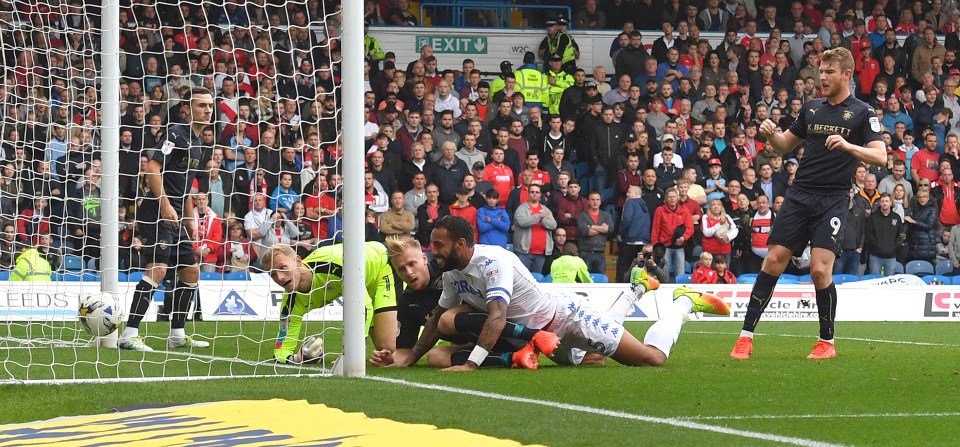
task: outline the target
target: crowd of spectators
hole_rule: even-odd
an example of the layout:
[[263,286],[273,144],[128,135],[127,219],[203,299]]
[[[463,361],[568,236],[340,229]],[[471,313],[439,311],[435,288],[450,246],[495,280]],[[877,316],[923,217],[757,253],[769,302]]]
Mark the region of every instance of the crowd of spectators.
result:
[[[837,272],[891,274],[896,262],[950,260],[960,266],[960,230],[960,188],[953,175],[960,167],[958,88],[960,84],[960,13],[955,2],[799,3],[783,8],[746,1],[587,1],[571,3],[574,17],[548,16],[542,45],[519,61],[504,60],[497,75],[485,76],[469,58],[458,67],[441,67],[428,44],[413,61],[397,60],[389,44],[365,35],[366,238],[412,233],[427,247],[434,220],[451,213],[472,221],[479,242],[511,247],[532,271],[545,274],[562,247],[573,242],[592,273],[606,273],[608,256],[616,256],[615,280],[621,280],[632,263],[645,263],[665,281],[687,273],[709,282],[735,282],[735,275],[758,272],[771,226],[803,158],[803,146],[785,154],[774,152],[758,134],[758,123],[769,118],[786,130],[818,90],[817,60],[822,50],[843,45],[855,55],[857,96],[876,107],[889,153],[886,166],[862,166],[851,180],[850,212]],[[182,89],[204,85],[216,93],[216,122],[201,134],[205,152],[193,191],[200,235],[195,248],[206,272],[257,269],[259,253],[274,243],[289,243],[303,255],[318,245],[342,240],[339,98],[340,2],[259,0],[195,2],[149,1],[124,2],[121,12],[121,268],[131,270],[143,267],[142,242],[133,228],[138,196],[145,194],[140,176],[146,150],[155,148],[170,124],[189,122],[189,108],[178,98]],[[12,266],[19,246],[44,246],[51,259],[63,254],[80,255],[91,268],[98,268],[100,207],[99,18],[90,1],[0,3],[0,41],[5,72],[0,89],[4,162],[0,174],[0,269]],[[567,27],[572,20],[574,29],[622,29],[610,44],[611,75],[602,67],[578,67],[580,49]],[[419,19],[406,0],[366,1],[367,24],[417,26]],[[717,46],[700,37],[702,30],[727,33]],[[642,43],[644,31],[660,35],[649,48]],[[795,270],[804,269],[800,252]]]

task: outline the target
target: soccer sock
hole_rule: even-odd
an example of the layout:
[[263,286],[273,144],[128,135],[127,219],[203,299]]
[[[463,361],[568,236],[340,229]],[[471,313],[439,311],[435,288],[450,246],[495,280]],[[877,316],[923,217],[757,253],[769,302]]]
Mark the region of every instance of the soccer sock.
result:
[[[501,353],[489,352],[485,360],[478,366],[482,368],[491,367],[499,367],[510,368],[512,365],[512,352],[507,352]],[[461,350],[451,354],[451,363],[453,366],[457,366],[465,364],[473,350]]]
[[629,289],[621,292],[608,309],[606,315],[611,317],[618,323],[622,324],[627,316],[633,313],[637,299],[637,294]]
[[138,336],[139,330],[139,325],[149,308],[153,292],[157,285],[148,276],[144,276],[137,284],[134,291],[131,304],[130,312],[126,326],[123,331],[121,338],[127,339]]
[[[454,324],[455,330],[459,333],[467,333],[478,337],[482,330],[483,326],[487,319],[487,314],[462,312],[456,315],[454,319]],[[507,321],[500,336],[503,337],[509,337],[527,341],[531,340],[538,330],[528,328],[521,324],[514,323]]]
[[682,314],[677,314],[673,315],[669,315],[653,324],[648,330],[644,338],[644,344],[652,346],[663,352],[668,357],[673,346],[678,340],[683,322],[683,318]]
[[197,284],[178,281],[173,292],[173,306],[171,310],[171,329],[184,329],[187,315],[194,291],[197,289]]
[[779,277],[773,276],[761,271],[758,275],[751,293],[747,311],[742,329],[749,332],[754,332],[757,325],[764,310],[768,305]]
[[688,314],[692,312],[693,308],[693,300],[686,296],[682,296],[675,301],[674,300],[674,305],[678,310],[682,314]]
[[820,329],[820,339],[824,341],[832,342],[834,338],[834,326],[837,302],[837,294],[835,284],[832,283],[824,289],[816,290],[816,300],[818,308]]

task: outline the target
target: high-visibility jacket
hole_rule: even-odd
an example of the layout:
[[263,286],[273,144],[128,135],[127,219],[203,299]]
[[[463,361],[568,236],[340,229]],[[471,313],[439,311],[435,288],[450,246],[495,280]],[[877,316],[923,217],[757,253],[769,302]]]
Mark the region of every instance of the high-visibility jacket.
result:
[[558,32],[554,38],[546,37],[547,45],[547,51],[545,57],[549,57],[549,55],[560,52],[563,64],[566,64],[576,59],[575,52],[575,45],[572,36],[565,32]]
[[52,280],[52,268],[49,262],[42,256],[36,248],[30,248],[18,256],[13,270],[10,276],[10,281],[44,282],[48,282]]
[[378,60],[382,60],[384,58],[385,54],[377,40],[369,35],[364,35],[364,46],[365,54],[373,57]]
[[523,68],[515,72],[516,84],[515,90],[523,94],[527,105],[540,105],[544,103],[545,97],[548,93],[548,87],[547,80],[543,73],[533,68]]
[[[550,115],[559,115],[559,109],[561,97],[563,93],[566,89],[574,84],[574,80],[572,76],[564,71],[554,72],[551,70],[543,76],[547,83],[548,93],[547,97],[542,101],[545,108],[549,108]],[[552,85],[549,84],[549,77],[555,78],[556,82]]]

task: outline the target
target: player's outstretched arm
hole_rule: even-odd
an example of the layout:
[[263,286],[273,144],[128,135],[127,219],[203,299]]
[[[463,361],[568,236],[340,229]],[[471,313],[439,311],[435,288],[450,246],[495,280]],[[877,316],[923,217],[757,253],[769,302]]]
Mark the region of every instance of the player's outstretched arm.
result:
[[865,146],[856,145],[845,140],[842,136],[834,134],[827,137],[826,142],[827,149],[836,150],[842,150],[847,152],[854,156],[861,161],[877,166],[882,166],[886,164],[887,159],[885,146],[882,141],[874,141],[870,142]]
[[771,120],[768,119],[760,124],[760,132],[767,140],[767,141],[777,152],[784,153],[788,152],[800,144],[801,139],[789,131],[779,131],[776,124]]
[[471,371],[477,369],[493,348],[500,336],[506,324],[507,306],[506,302],[499,299],[490,299],[487,303],[487,309],[488,317],[485,322],[479,335],[477,342],[466,363],[444,369],[443,371]]
[[434,346],[439,340],[439,331],[438,329],[440,317],[447,309],[437,306],[431,314],[424,327],[423,331],[410,353],[404,358],[400,358],[394,357],[392,365],[385,365],[383,366],[406,367],[414,364]]

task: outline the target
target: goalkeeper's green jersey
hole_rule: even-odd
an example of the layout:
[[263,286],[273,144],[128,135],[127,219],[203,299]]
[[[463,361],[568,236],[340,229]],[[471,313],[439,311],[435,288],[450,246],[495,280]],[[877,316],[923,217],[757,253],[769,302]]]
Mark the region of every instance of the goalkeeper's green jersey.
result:
[[551,266],[550,271],[553,283],[593,283],[587,266],[584,260],[578,256],[568,255],[562,255],[554,260]]
[[[286,362],[288,356],[296,352],[300,344],[303,316],[311,310],[320,308],[341,297],[343,290],[343,244],[337,244],[318,248],[302,260],[303,265],[314,272],[311,293],[285,293],[280,316],[280,328],[274,351],[275,359],[282,363]],[[396,294],[394,276],[388,261],[386,248],[381,242],[366,242],[364,255],[365,265],[365,286],[366,328],[368,333],[374,312],[396,310]]]

